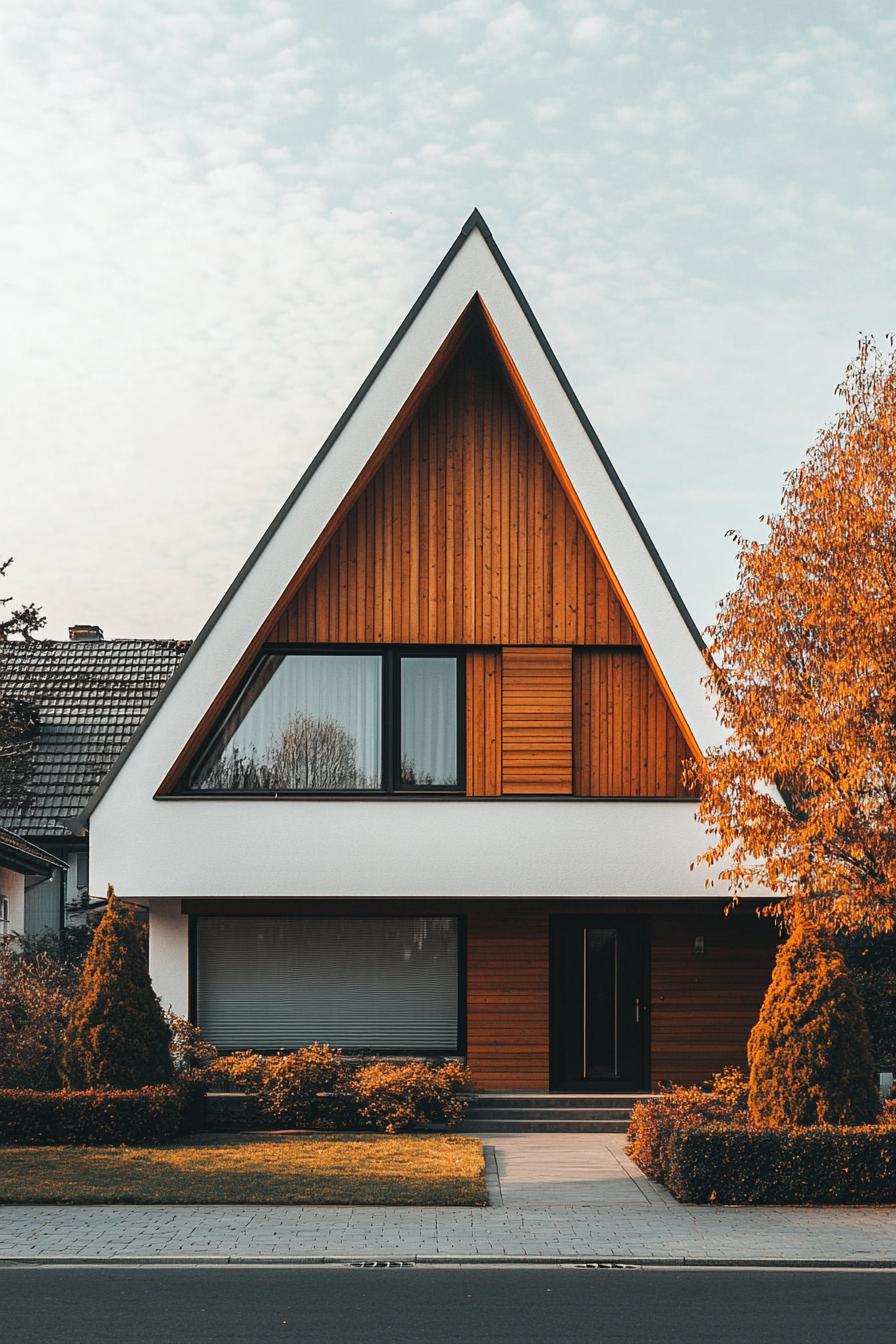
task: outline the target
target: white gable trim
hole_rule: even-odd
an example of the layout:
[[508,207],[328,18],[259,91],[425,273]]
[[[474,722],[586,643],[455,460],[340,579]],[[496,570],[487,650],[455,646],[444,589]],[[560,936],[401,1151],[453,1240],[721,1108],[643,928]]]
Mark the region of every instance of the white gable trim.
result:
[[85,810],[84,821],[110,789],[133,787],[153,793],[297,571],[427,369],[452,327],[478,292],[502,338],[685,719],[702,750],[720,740],[720,730],[701,682],[705,669],[695,628],[514,280],[478,213],[474,213],[362,388],[237,577],[149,715]]

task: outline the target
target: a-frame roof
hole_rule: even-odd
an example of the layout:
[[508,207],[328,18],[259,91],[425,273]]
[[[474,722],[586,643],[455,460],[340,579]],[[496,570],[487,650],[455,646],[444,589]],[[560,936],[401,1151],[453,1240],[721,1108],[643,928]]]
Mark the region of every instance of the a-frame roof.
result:
[[[161,731],[161,721],[171,719],[164,774],[258,631],[266,622],[272,607],[423,378],[452,329],[475,300],[482,305],[509,366],[579,500],[603,554],[633,612],[650,661],[666,683],[667,694],[689,736],[700,750],[717,737],[715,722],[701,685],[703,670],[703,640],[633,504],[515,278],[478,210],[474,210],[361,386],[234,579],[139,728],[89,802],[80,819],[84,824],[147,735]],[[179,703],[183,712],[174,714],[171,702]]]

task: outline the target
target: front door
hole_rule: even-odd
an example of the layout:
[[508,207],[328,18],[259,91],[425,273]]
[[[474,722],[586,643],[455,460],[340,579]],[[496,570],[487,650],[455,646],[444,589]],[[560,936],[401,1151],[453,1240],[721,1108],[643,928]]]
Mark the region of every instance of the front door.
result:
[[645,1084],[645,1065],[647,1050],[646,960],[646,929],[637,919],[557,916],[551,921],[551,1085],[554,1090],[595,1091],[640,1090]]

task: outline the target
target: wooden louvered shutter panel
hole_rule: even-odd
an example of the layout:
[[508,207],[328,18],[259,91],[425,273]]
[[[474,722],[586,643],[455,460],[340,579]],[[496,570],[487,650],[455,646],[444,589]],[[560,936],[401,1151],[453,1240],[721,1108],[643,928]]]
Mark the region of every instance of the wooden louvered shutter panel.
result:
[[466,752],[467,792],[468,796],[497,796],[501,793],[501,649],[467,650],[466,659]]
[[542,794],[563,795],[572,793],[572,650],[567,647],[515,647],[502,650],[502,790],[504,794]]

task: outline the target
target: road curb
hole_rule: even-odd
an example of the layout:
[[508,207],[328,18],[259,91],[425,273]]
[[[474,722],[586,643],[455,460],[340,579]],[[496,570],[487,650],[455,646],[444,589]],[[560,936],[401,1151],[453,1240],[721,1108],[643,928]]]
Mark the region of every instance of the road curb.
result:
[[551,1256],[424,1254],[409,1256],[283,1255],[247,1256],[193,1253],[179,1255],[94,1257],[54,1256],[0,1256],[0,1267],[72,1267],[91,1268],[116,1266],[150,1268],[177,1267],[323,1267],[362,1268],[464,1266],[507,1267],[571,1267],[601,1269],[697,1268],[763,1270],[896,1270],[896,1258],[866,1258],[846,1259],[759,1257],[742,1258],[603,1256]]

